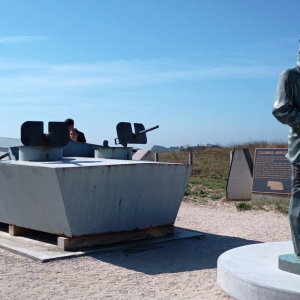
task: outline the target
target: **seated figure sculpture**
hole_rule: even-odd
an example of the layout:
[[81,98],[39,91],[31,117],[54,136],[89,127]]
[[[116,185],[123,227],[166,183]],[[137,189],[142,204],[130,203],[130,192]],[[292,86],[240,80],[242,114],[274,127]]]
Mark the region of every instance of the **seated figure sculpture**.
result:
[[291,197],[289,209],[289,217],[292,237],[295,254],[300,258],[300,51],[299,49],[297,64],[294,68],[288,69],[283,72],[280,77],[277,89],[273,110],[272,112],[276,119],[282,123],[290,126],[288,140],[288,152],[287,157],[292,165],[292,180]]

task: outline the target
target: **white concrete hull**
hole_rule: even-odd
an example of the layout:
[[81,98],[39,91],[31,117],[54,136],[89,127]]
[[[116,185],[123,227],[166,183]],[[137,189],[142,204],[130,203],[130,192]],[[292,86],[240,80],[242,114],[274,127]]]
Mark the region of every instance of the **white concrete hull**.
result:
[[0,222],[51,233],[69,237],[115,232],[130,231],[152,227],[174,224],[186,186],[192,170],[192,166],[181,164],[135,161],[114,160],[95,158],[80,158],[66,158],[59,162],[38,162],[0,161]]

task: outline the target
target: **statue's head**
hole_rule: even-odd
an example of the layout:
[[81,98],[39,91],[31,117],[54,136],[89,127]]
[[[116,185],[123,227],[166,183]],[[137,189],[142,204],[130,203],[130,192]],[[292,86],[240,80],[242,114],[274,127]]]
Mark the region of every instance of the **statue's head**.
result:
[[[298,54],[297,64],[300,68],[300,49],[299,47]],[[300,43],[300,40],[299,41]]]

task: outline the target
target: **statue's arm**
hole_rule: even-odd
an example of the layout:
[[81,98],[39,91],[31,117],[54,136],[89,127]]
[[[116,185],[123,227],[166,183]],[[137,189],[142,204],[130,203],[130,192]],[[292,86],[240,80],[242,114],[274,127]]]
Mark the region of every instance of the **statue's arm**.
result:
[[273,110],[272,112],[276,119],[282,123],[290,126],[294,128],[300,128],[300,113],[298,109],[294,105],[292,100],[293,86],[288,71],[284,71],[281,75],[279,81],[277,89],[276,94]]

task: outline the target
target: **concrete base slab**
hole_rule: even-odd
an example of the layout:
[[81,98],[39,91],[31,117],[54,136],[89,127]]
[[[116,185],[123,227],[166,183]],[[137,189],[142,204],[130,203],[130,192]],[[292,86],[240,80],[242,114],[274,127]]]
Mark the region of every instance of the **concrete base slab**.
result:
[[279,269],[284,271],[300,275],[300,257],[299,257],[294,253],[292,254],[280,255],[279,258],[278,265]]
[[246,246],[241,247],[230,250],[222,254],[219,258],[217,268],[219,286],[229,295],[236,299],[248,300],[252,299],[269,300],[300,300],[300,276],[280,270],[278,267],[278,256],[285,253],[293,252],[293,246],[292,242],[275,242],[273,243],[265,243]]
[[91,247],[120,243],[145,239],[151,239],[161,237],[165,237],[170,235],[174,235],[174,225],[169,225],[167,226],[155,227],[137,231],[106,234],[78,237],[72,238],[58,237],[58,248],[64,251],[71,251],[80,250],[84,248]]
[[37,261],[44,262],[86,255],[97,252],[104,252],[123,249],[145,245],[189,238],[203,238],[204,234],[203,233],[187,229],[176,227],[174,229],[174,235],[161,238],[148,239],[130,242],[91,248],[84,250],[75,252],[69,251],[62,251],[57,246],[57,236],[40,232],[34,232],[33,234],[26,236],[16,236],[12,237],[8,232],[8,227],[0,223],[0,248],[4,249]]

